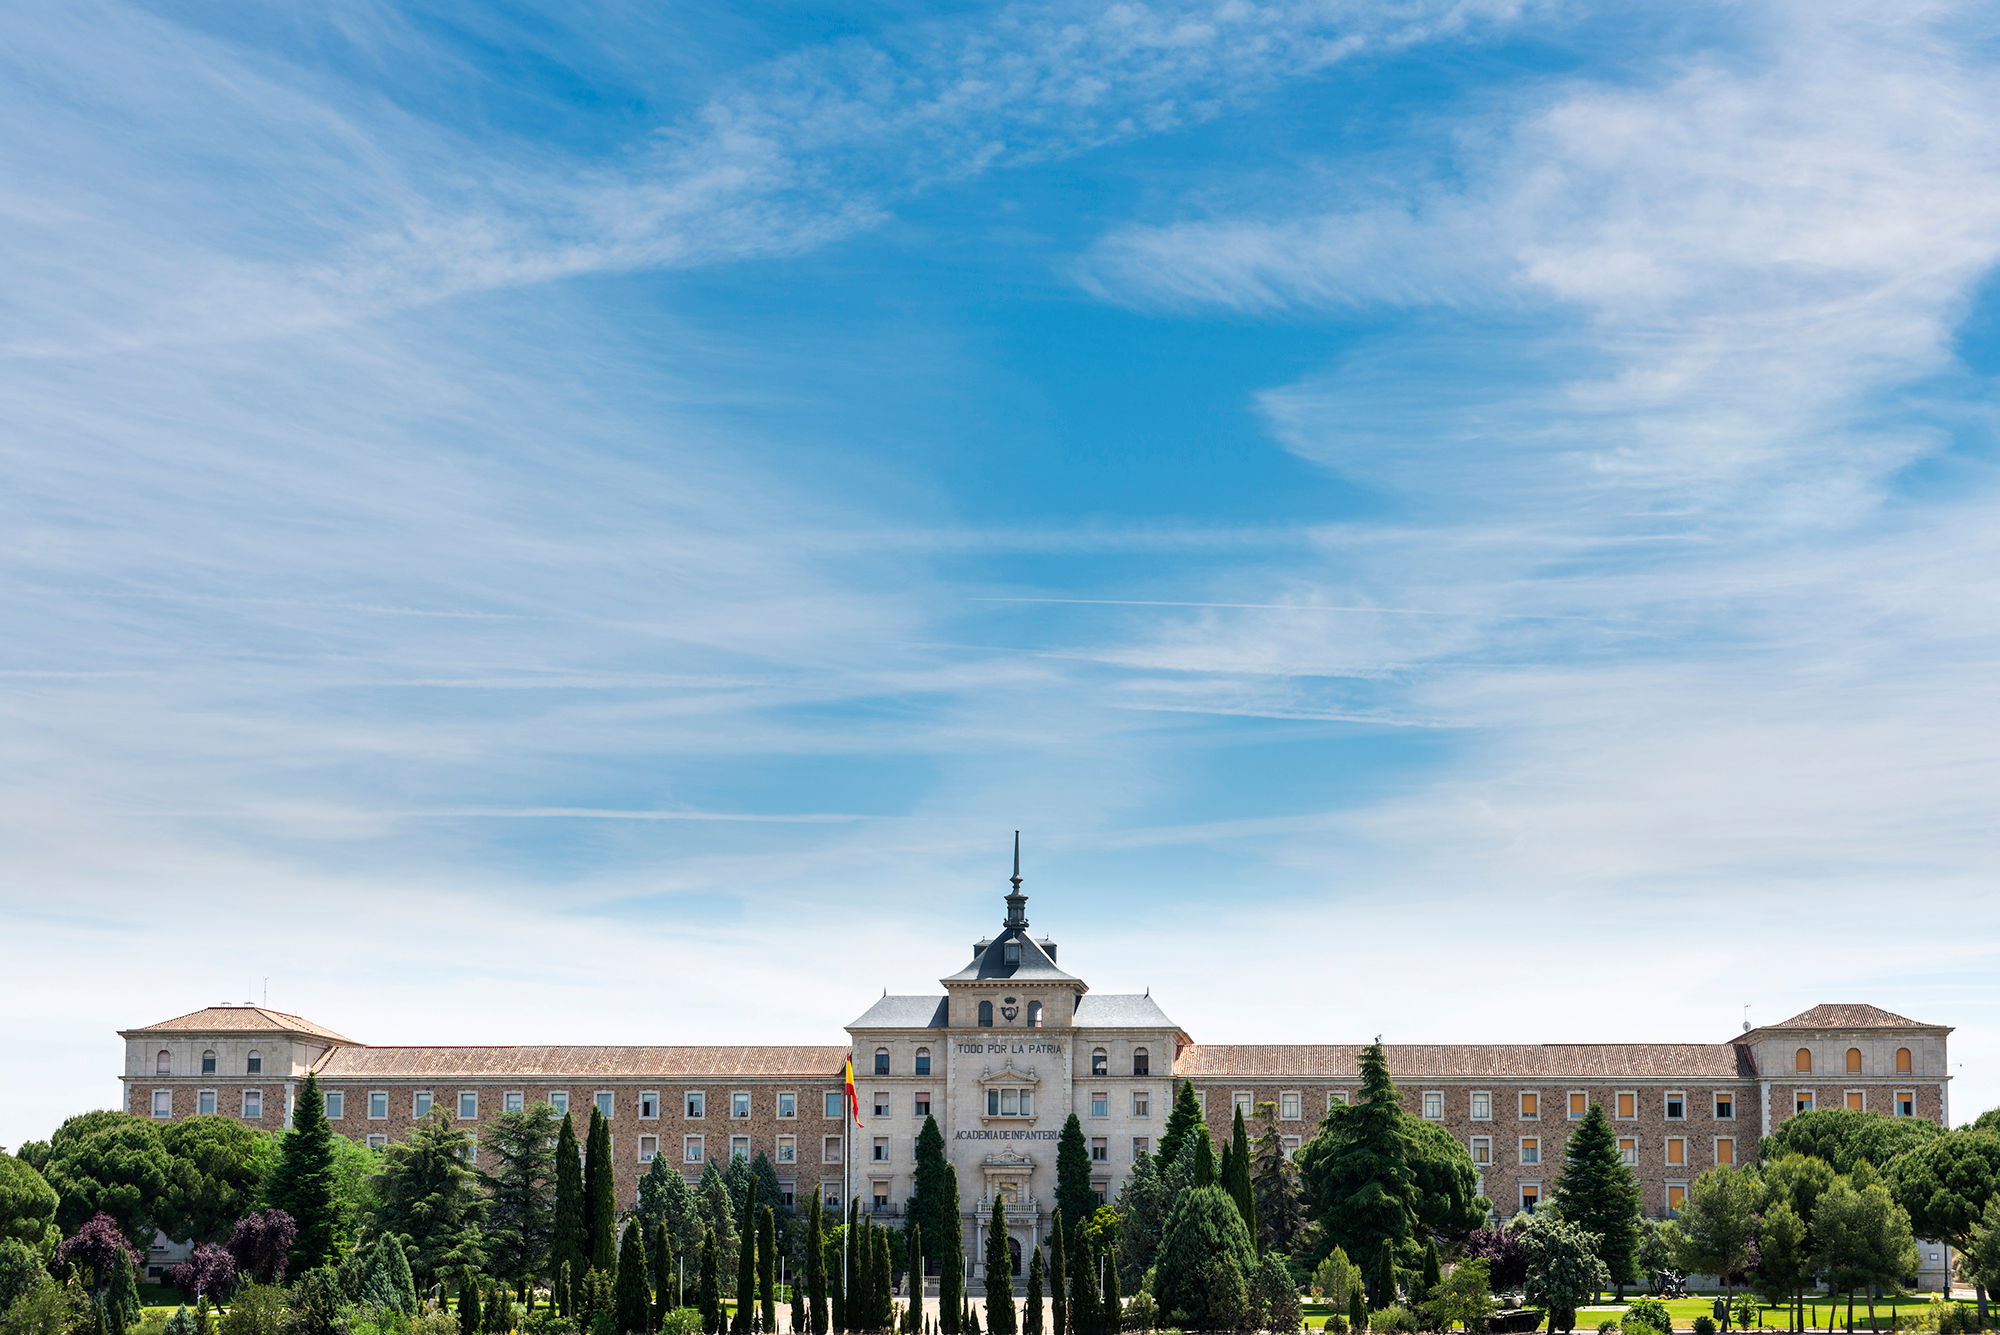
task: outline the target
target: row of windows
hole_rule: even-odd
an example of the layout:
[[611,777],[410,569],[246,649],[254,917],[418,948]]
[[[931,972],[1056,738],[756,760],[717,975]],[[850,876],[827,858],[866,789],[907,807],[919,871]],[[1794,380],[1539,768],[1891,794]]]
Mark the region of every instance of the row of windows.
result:
[[[1135,1048],[1131,1055],[1130,1073],[1135,1076],[1150,1076],[1150,1058],[1148,1048]],[[1090,1056],[1090,1074],[1096,1076],[1109,1075],[1110,1054],[1107,1049],[1100,1047],[1093,1050]],[[872,1075],[887,1076],[893,1074],[891,1056],[888,1047],[879,1047],[874,1051]],[[929,1047],[919,1047],[914,1054],[912,1075],[927,1076],[932,1073],[931,1054]],[[990,1002],[982,1002],[981,1024],[991,1026]],[[1030,1025],[1035,1025],[1040,1003],[1030,1003]]]
[[[1914,1090],[1895,1090],[1891,1096],[1889,1110],[1890,1115],[1898,1117],[1914,1117],[1916,1113],[1916,1095]],[[1854,1111],[1868,1111],[1867,1090],[1843,1090],[1841,1106]],[[1815,1090],[1799,1090],[1794,1093],[1794,1113],[1803,1113],[1812,1111],[1817,1107]]]
[[[391,1091],[374,1089],[365,1093],[365,1116],[371,1120],[384,1120],[390,1115]],[[708,1103],[707,1091],[691,1090],[681,1093],[682,1116],[689,1120],[705,1120]],[[476,1120],[480,1115],[481,1091],[462,1090],[455,1093],[455,1115],[460,1120]],[[726,1096],[727,1117],[740,1120],[752,1117],[753,1101],[751,1091],[733,1091]],[[662,1099],[658,1091],[641,1091],[636,1098],[637,1117],[653,1121],[661,1116]],[[409,1114],[415,1118],[427,1117],[436,1105],[437,1094],[430,1090],[410,1091]],[[775,1114],[782,1121],[798,1117],[799,1093],[783,1090],[775,1095]],[[590,1105],[607,1118],[616,1117],[618,1102],[616,1091],[602,1090],[593,1093]],[[823,1117],[836,1120],[844,1116],[843,1097],[840,1091],[826,1091],[823,1096]],[[526,1106],[527,1091],[511,1090],[501,1092],[501,1112],[519,1112]],[[345,1116],[345,1090],[325,1091],[328,1118],[337,1120]],[[543,1097],[559,1114],[571,1112],[570,1090],[548,1090]],[[928,1113],[928,1095],[918,1095],[921,1112]]]
[[[1906,1047],[1898,1047],[1893,1054],[1893,1069],[1895,1073],[1912,1073],[1914,1069],[1912,1050]],[[1844,1072],[1854,1074],[1864,1073],[1863,1051],[1857,1047],[1849,1047],[1844,1054]],[[1813,1072],[1815,1058],[1811,1048],[1801,1047],[1795,1051],[1794,1072],[1807,1073]]]
[[[1613,1120],[1636,1120],[1640,1115],[1640,1090],[1613,1091],[1607,1106]],[[1661,1111],[1666,1120],[1684,1120],[1689,1116],[1690,1098],[1684,1090],[1668,1090],[1661,1095]],[[1492,1120],[1494,1113],[1493,1094],[1488,1091],[1469,1091],[1467,1107],[1469,1119],[1477,1121]],[[1428,1089],[1421,1094],[1421,1116],[1430,1120],[1442,1120],[1446,1114],[1446,1091]],[[1516,1115],[1519,1120],[1539,1120],[1542,1112],[1541,1094],[1537,1091],[1519,1091],[1516,1096]],[[1711,1112],[1716,1119],[1733,1120],[1736,1114],[1736,1092],[1728,1090],[1711,1091]],[[1583,1120],[1593,1099],[1589,1091],[1568,1091],[1565,1108],[1568,1120]],[[1607,1102],[1600,1096],[1596,1102]]]
[[[201,1054],[199,1064],[199,1075],[218,1075],[218,1059],[215,1051],[209,1050]],[[170,1051],[163,1049],[156,1053],[156,1075],[173,1075],[173,1059]],[[260,1051],[252,1050],[246,1055],[245,1074],[253,1075],[262,1074],[262,1057]]]
[[[1523,1181],[1518,1184],[1519,1208],[1522,1212],[1533,1213],[1539,1205],[1543,1197],[1542,1183],[1538,1181]],[[1665,1205],[1669,1215],[1677,1215],[1685,1203],[1689,1184],[1684,1181],[1670,1181],[1665,1184]]]
[[[1690,1140],[1685,1137],[1666,1137],[1663,1142],[1663,1163],[1669,1167],[1684,1167],[1690,1164]],[[1534,1136],[1518,1137],[1516,1162],[1522,1166],[1535,1166],[1544,1162],[1543,1138]],[[1487,1167],[1494,1163],[1493,1137],[1477,1135],[1469,1138],[1468,1149],[1474,1166]],[[1712,1144],[1713,1164],[1732,1165],[1736,1162],[1734,1137],[1715,1137]],[[1627,1166],[1637,1167],[1640,1163],[1639,1139],[1633,1136],[1619,1137],[1618,1146],[1621,1159]]]
[[[245,1120],[260,1120],[263,1115],[263,1091],[255,1089],[239,1091],[238,1115]],[[173,1118],[173,1091],[169,1089],[155,1089],[151,1095],[151,1114],[153,1118],[164,1120]],[[213,1115],[218,1113],[218,1090],[196,1090],[196,1112],[201,1115]]]

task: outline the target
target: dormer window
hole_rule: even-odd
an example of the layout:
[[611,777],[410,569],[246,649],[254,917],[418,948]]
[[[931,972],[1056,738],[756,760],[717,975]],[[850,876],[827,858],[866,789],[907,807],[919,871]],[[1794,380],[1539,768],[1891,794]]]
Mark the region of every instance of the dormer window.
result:
[[1018,966],[1021,962],[1021,949],[1018,941],[1010,941],[1003,946],[1003,958],[1005,963],[1010,966]]
[[[993,1003],[989,1000],[983,1000],[978,1004],[977,1013],[977,1023],[979,1027],[993,1027]],[[161,1057],[166,1058],[164,1052]]]
[[246,1073],[251,1074],[261,1074],[262,1055],[257,1051],[253,1050],[248,1055],[246,1061]]
[[1043,1004],[1038,1001],[1031,1001],[1028,1005],[1028,1016],[1027,1021],[1028,1027],[1035,1028],[1043,1027]]
[[217,1055],[212,1049],[202,1052],[200,1064],[200,1074],[205,1075],[214,1075],[217,1071]]

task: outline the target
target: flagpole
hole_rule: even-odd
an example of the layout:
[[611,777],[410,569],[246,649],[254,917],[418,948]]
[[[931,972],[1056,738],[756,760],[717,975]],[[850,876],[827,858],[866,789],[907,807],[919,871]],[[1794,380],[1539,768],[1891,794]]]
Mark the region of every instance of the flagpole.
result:
[[843,1239],[841,1251],[842,1275],[843,1313],[851,1312],[852,1296],[849,1283],[848,1262],[854,1241],[848,1235],[853,1226],[854,1215],[851,1202],[852,1124],[859,1111],[854,1105],[859,1095],[852,1093],[852,1051],[847,1055],[842,1096],[845,1114],[842,1119],[843,1131],[843,1187],[841,1207],[843,1212]]

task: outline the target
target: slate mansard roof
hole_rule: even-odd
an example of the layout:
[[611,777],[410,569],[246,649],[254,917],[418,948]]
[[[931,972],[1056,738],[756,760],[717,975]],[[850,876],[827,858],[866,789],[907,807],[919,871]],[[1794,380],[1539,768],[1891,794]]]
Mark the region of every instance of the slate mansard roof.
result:
[[[1643,1079],[1674,1078],[1745,1080],[1758,1078],[1748,1049],[1738,1044],[1636,1044],[1456,1045],[1384,1045],[1391,1074],[1400,1080],[1450,1077],[1514,1079],[1614,1077]],[[1175,1065],[1175,1075],[1184,1078],[1299,1078],[1358,1079],[1361,1045],[1226,1045],[1198,1044],[1185,1051]]]
[[[1121,1028],[1178,1029],[1149,995],[1092,994],[1078,997],[1073,1023],[1077,1028]],[[947,998],[938,996],[884,995],[847,1027],[854,1030],[937,1028],[947,1028]]]

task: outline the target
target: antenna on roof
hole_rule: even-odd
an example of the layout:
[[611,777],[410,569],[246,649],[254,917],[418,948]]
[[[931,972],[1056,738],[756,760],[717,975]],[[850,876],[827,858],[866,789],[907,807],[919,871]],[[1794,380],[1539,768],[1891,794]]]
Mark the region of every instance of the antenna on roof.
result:
[[1750,1005],[1746,1003],[1743,1008],[1744,1016],[1742,1023],[1742,1032],[1750,1032],[1752,1027],[1750,1023],[1749,1016]]
[[268,1008],[268,990],[269,978],[267,976],[263,978],[263,988],[262,990],[263,1000],[262,1004]]

